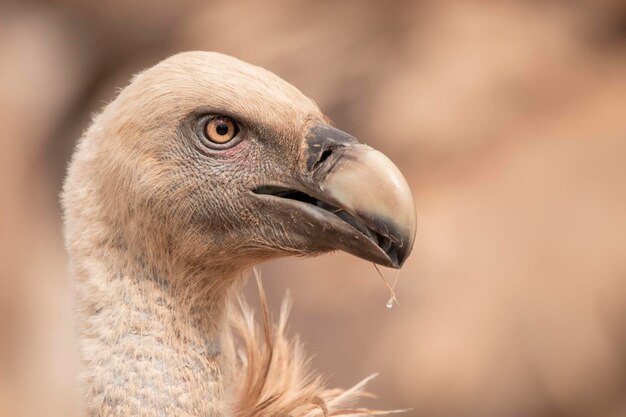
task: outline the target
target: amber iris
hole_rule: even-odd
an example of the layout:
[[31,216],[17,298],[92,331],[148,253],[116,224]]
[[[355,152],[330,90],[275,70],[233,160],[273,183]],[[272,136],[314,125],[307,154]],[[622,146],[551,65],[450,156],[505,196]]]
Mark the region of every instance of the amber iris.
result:
[[211,119],[206,123],[205,132],[207,138],[211,141],[218,144],[225,144],[234,138],[237,133],[237,127],[234,121],[226,117],[217,117]]

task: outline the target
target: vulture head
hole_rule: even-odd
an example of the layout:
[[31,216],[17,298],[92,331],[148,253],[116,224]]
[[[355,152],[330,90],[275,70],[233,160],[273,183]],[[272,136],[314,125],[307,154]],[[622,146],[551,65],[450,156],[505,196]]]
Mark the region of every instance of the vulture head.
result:
[[[197,270],[208,266],[229,270],[247,268],[262,261],[288,255],[310,256],[336,250],[342,250],[375,263],[396,268],[401,267],[412,249],[416,228],[415,212],[410,189],[396,166],[384,155],[332,126],[313,101],[271,72],[225,55],[207,52],[191,52],[174,56],[139,74],[97,118],[80,145],[69,173],[65,198],[68,218],[82,217],[108,225],[106,239],[132,249],[134,257],[166,274],[174,269]],[[70,242],[79,240],[84,226],[68,224]]]
[[[65,234],[75,284],[82,360],[81,374],[89,412],[92,416],[165,415],[248,416],[289,414],[300,406],[318,404],[325,395],[294,381],[305,374],[299,354],[270,353],[290,344],[259,340],[255,329],[245,332],[246,346],[266,353],[252,354],[245,368],[237,368],[221,347],[231,345],[226,327],[229,295],[244,272],[257,263],[287,255],[310,256],[339,249],[384,266],[400,268],[412,249],[415,233],[415,213],[410,188],[394,164],[381,153],[357,142],[355,138],[331,126],[317,106],[294,87],[265,70],[217,53],[194,52],[176,55],[141,73],[97,116],[80,141],[69,168],[64,190]],[[337,401],[356,391],[350,390],[343,396],[334,391]],[[254,359],[263,356],[264,366]]]

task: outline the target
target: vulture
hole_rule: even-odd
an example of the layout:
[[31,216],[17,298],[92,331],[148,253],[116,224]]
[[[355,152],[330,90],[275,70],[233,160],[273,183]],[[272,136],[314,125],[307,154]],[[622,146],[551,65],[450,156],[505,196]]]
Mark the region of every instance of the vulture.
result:
[[341,250],[379,265],[400,269],[412,249],[416,228],[415,207],[406,179],[386,156],[331,125],[314,102],[270,71],[222,54],[210,52],[185,52],[168,58],[137,75],[94,119],[79,141],[70,163],[62,194],[64,231],[75,298],[81,360],[80,383],[83,404],[89,416],[251,416],[364,415],[371,411],[346,406],[363,386],[345,391],[324,389],[319,378],[312,377],[298,344],[284,339],[284,313],[277,325],[270,324],[266,310],[258,328],[248,308],[235,302],[243,283],[255,265],[283,256],[310,256]]

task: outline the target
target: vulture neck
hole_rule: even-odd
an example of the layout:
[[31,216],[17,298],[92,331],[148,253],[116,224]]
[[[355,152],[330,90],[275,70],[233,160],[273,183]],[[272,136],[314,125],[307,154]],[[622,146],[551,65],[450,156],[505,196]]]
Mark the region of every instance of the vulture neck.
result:
[[[113,244],[114,240],[107,239],[107,243],[92,241],[90,245],[82,241],[73,252],[72,261],[78,298],[82,356],[84,361],[82,380],[86,382],[89,415],[125,416],[129,415],[168,416],[188,415],[227,416],[223,377],[226,365],[221,354],[220,338],[226,328],[225,315],[230,295],[241,281],[242,271],[215,265],[201,268],[158,268],[128,250],[125,245]],[[102,236],[108,233],[90,233],[91,236]]]

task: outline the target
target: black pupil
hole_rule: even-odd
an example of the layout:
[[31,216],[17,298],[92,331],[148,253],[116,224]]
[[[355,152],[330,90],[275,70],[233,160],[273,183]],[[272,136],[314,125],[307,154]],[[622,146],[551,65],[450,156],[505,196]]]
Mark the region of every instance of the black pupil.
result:
[[229,130],[227,125],[225,123],[221,123],[216,126],[216,133],[222,136],[227,134]]

